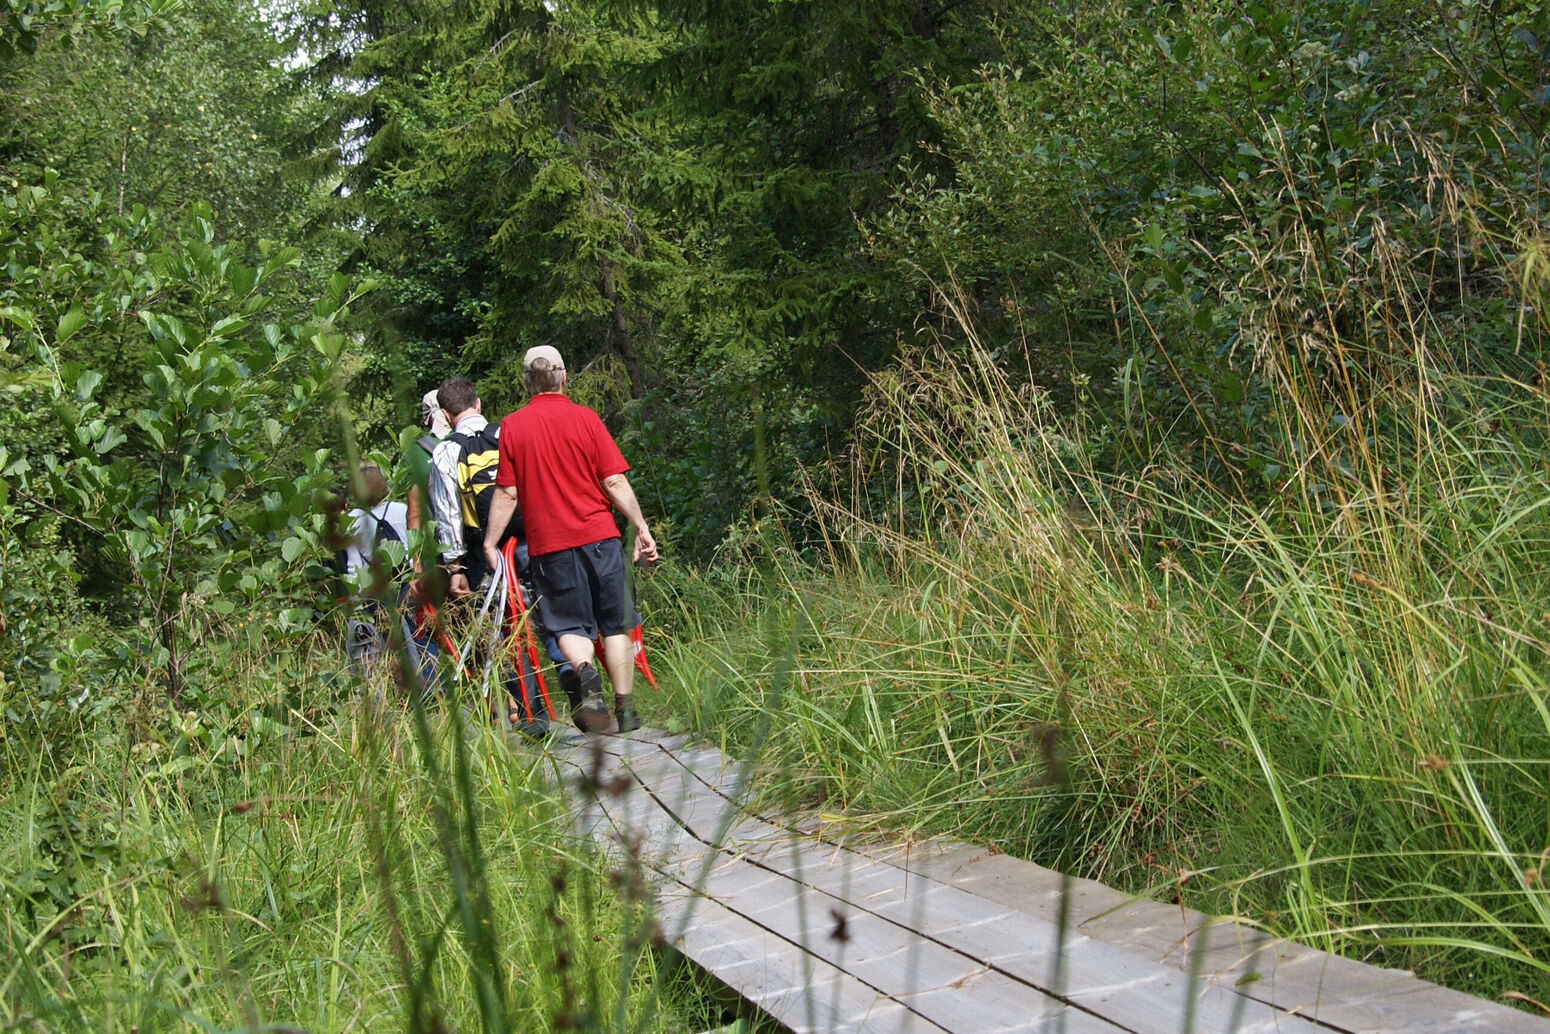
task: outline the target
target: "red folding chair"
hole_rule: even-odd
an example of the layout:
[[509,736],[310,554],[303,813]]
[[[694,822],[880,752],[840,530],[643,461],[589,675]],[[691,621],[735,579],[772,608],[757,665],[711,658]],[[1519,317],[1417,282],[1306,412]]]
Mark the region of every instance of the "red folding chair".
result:
[[[513,666],[516,670],[519,681],[526,685],[527,674],[531,673],[548,718],[552,721],[558,718],[549,696],[530,622],[527,618],[528,605],[523,594],[515,563],[516,540],[511,538],[502,546],[502,555],[505,561],[503,574],[507,581],[505,624],[507,641],[511,644]],[[523,706],[529,721],[533,720],[532,708],[524,692]]]
[[437,643],[450,664],[457,665],[466,678],[474,677],[467,666],[461,663],[460,654],[444,624],[439,621],[436,609],[429,601],[421,602],[417,611],[417,620],[421,629],[429,628]]
[[[644,646],[642,625],[638,623],[630,630],[629,635],[631,640],[634,663],[637,670],[646,680],[653,690],[660,690],[651,671]],[[601,658],[605,656],[604,638],[600,633],[595,642],[597,656]]]

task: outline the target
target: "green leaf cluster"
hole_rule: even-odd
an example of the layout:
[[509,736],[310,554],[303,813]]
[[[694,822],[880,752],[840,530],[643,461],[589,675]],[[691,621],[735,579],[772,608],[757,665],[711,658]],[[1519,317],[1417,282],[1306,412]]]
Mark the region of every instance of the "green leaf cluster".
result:
[[[201,634],[201,614],[228,616],[238,608],[277,611],[278,622],[296,632],[308,627],[320,569],[305,562],[319,552],[323,505],[333,475],[328,448],[301,449],[326,420],[343,338],[337,327],[359,296],[340,282],[299,322],[275,322],[269,288],[294,272],[301,261],[296,249],[264,245],[258,264],[242,263],[233,244],[218,241],[209,209],[197,205],[185,228],[160,227],[149,213],[138,214],[143,235],[115,219],[91,247],[113,257],[142,237],[157,241],[125,283],[113,262],[80,264],[76,295],[57,319],[42,306],[62,304],[46,291],[64,267],[21,267],[15,256],[47,251],[57,229],[53,219],[69,207],[47,187],[25,188],[26,204],[6,210],[10,270],[38,269],[37,277],[14,276],[6,285],[7,318],[19,334],[7,344],[9,385],[42,420],[7,420],[0,448],[12,513],[59,514],[71,524],[98,564],[95,596],[128,607],[146,640],[147,664],[162,671],[173,695],[184,692],[180,657]],[[140,342],[140,390],[121,385],[116,397],[105,395],[105,374],[74,358],[96,336]],[[12,544],[19,551],[41,547],[30,538]],[[43,443],[29,438],[47,427]]]

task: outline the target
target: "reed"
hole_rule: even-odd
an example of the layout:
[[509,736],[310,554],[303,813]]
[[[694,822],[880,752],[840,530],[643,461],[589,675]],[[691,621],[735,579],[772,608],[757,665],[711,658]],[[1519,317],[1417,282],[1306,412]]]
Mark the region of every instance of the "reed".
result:
[[[1542,884],[1550,805],[1543,774],[1549,760],[1550,506],[1545,503],[1543,444],[1550,435],[1550,406],[1539,387],[1417,359],[1334,389],[1328,374],[1370,359],[1264,345],[1286,478],[1262,490],[1204,473],[1181,457],[1162,455],[1135,476],[1096,470],[1075,424],[1037,390],[1008,379],[964,320],[954,344],[911,356],[876,383],[848,500],[811,499],[819,523],[812,559],[800,560],[765,526],[760,579],[737,586],[690,574],[655,587],[668,609],[685,597],[721,609],[656,661],[682,693],[670,705],[720,727],[734,748],[757,719],[769,727],[759,760],[768,799],[817,813],[837,831],[966,837],[1059,869],[1245,919],[1315,946],[1405,968],[1462,989],[1532,1002],[1550,969],[1550,909]],[[775,696],[776,661],[784,641],[796,643],[792,689]]]
[[665,980],[645,930],[644,905],[613,892],[619,860],[604,858],[570,831],[553,764],[452,704],[419,710],[400,702],[382,674],[365,684],[338,676],[336,640],[321,634],[295,652],[232,645],[217,659],[232,700],[179,714],[148,705],[137,721],[87,705],[43,742],[14,729],[0,743],[0,854],[5,864],[5,949],[0,967],[0,1023],[9,1029],[181,1031],[682,1030],[704,990],[679,977]]

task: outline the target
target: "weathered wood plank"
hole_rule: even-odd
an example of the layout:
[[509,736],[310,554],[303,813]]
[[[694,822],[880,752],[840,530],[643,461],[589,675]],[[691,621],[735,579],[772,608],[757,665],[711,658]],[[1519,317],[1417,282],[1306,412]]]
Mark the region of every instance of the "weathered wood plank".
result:
[[[684,739],[653,736],[570,745],[556,752],[560,765],[589,770],[612,788],[587,806],[594,818],[578,827],[645,844],[648,862],[684,887],[699,887],[744,921],[874,989],[872,993],[906,1002],[949,1030],[1017,1030],[1058,1018],[1067,1026],[1099,1020],[1102,1029],[1175,1034],[1191,1022],[1195,1031],[1484,1032],[1546,1034],[1550,1021],[1418,981],[1409,973],[1383,970],[1268,937],[1256,930],[1177,908],[1130,897],[1091,881],[1070,879],[1037,866],[962,845],[842,846],[747,813],[740,802],[748,770],[713,749],[686,747]],[[849,956],[820,937],[825,912],[847,917]],[[1064,940],[1057,929],[1062,907],[1067,910]],[[1037,1001],[1039,1019],[1028,1019],[1028,1001]],[[619,787],[642,787],[613,797]]]
[[[867,926],[859,956],[854,953],[844,967],[880,986],[908,988],[926,1008],[951,1008],[964,1017],[961,1006],[936,1004],[944,989],[975,991],[972,1029],[1016,1028],[1016,1018],[1028,1014],[1030,1002],[1049,1000],[1034,987],[1031,966],[1052,974],[1058,939],[1047,929],[1036,961],[1027,960],[1026,938],[1002,932],[1000,966],[984,952],[984,923],[1005,920],[1011,913],[932,881],[916,879],[914,896],[902,884],[906,875],[901,869],[866,860],[842,850],[827,850],[828,858],[820,857],[809,842],[793,839],[790,832],[746,816],[733,824],[734,834],[753,845],[746,855],[723,850],[726,859],[703,870],[704,893],[722,900],[736,900],[743,914],[821,953],[824,945],[813,945],[813,930],[782,927],[794,916],[868,914],[867,899],[884,892],[910,913],[902,925],[876,909],[872,914],[888,921]],[[673,784],[690,790],[677,803],[675,821],[687,827],[682,835],[656,821],[648,832],[658,855],[682,856],[684,834],[692,834],[707,846],[717,844],[727,824],[727,801],[703,786],[697,795],[692,784]],[[1172,1032],[1182,1029],[1187,1003],[1172,1012],[1158,1007],[1156,995],[1176,988],[1182,1000],[1186,983],[1176,972],[1152,965],[1148,974],[1135,973],[1144,961],[1130,958],[1122,981],[1133,987],[1149,979],[1153,985],[1150,1006],[1134,997],[1128,1029]],[[972,951],[920,936],[914,925],[961,926],[967,923],[977,928],[960,939]],[[1100,960],[1106,973],[1088,981],[1098,1006],[1111,1013],[1116,1009],[1104,992],[1119,971],[1116,959]],[[938,916],[922,917],[923,889],[951,899]],[[1008,980],[1007,959],[1029,971]],[[1209,1003],[1193,1007],[1208,1021],[1214,1007]],[[821,885],[822,878],[837,874],[841,885]],[[890,885],[882,891],[870,889],[878,876]],[[934,984],[921,983],[921,972],[930,971]],[[860,861],[863,872],[844,871]],[[1312,1026],[1294,1018],[1292,1026]],[[965,916],[965,904],[978,913]],[[1239,1012],[1253,1012],[1239,1001]],[[996,913],[984,915],[987,905]]]
[[[1151,1034],[1175,1034],[1192,1024],[1201,1031],[1316,1031],[1313,1021],[1238,995],[1231,988],[1200,981],[1134,953],[1067,930],[1063,936],[1057,925],[937,882],[843,849],[814,843],[751,817],[737,824],[737,832],[748,840],[741,857],[824,896],[828,908],[855,908],[851,921],[870,915],[887,923],[866,925],[867,936],[892,944],[891,935],[934,942],[969,961],[972,965],[1011,977],[1033,992],[1060,997],[1086,1007],[1126,1029]],[[691,824],[699,809],[687,806],[679,818]],[[710,827],[699,827],[696,835],[709,840]]]
[[[717,861],[698,881],[700,895],[769,934],[873,989],[872,994],[906,1005],[910,1011],[954,1031],[1035,1031],[1058,1021],[1071,1034],[1120,1034],[1122,1029],[1035,992],[1016,981],[893,924],[881,924],[866,937],[834,937],[832,913],[846,904],[721,850]],[[602,799],[596,804],[621,826],[631,822],[621,799]],[[687,890],[691,885],[682,874],[672,870],[667,873],[674,886]],[[677,935],[688,937],[699,921],[697,915]]]
[[[1075,1011],[948,949],[891,924],[882,924],[882,937],[875,932],[867,938],[834,938],[831,916],[846,904],[721,849],[714,862],[694,883],[704,895],[776,936],[876,989],[874,993],[907,1002],[912,1010],[934,1020],[950,1022],[956,1031],[1033,1031],[1070,1011],[1061,1021],[1071,1034],[1119,1034],[1119,1029],[1083,1012]],[[601,798],[596,802],[620,826],[630,822],[623,798]],[[674,833],[660,822],[653,822],[653,835],[673,839]],[[667,875],[683,888],[691,884],[675,866]],[[725,798],[715,798],[716,805],[725,806]],[[678,854],[672,845],[666,853]]]
[[[1071,927],[1099,940],[1137,950],[1183,972],[1197,972],[1202,979],[1278,1008],[1314,1017],[1336,1029],[1368,1032],[1501,1031],[1505,1034],[1546,1034],[1550,1020],[1421,981],[1407,971],[1383,969],[1270,937],[1250,927],[1172,906],[1136,899],[1093,881],[1069,878],[1020,860],[959,848],[982,857],[981,870],[1002,870],[1020,909],[1053,921],[1065,901]],[[990,897],[982,885],[965,888]]]
[[681,930],[676,943],[685,954],[749,1000],[795,1030],[825,1031],[842,1030],[889,1032],[896,1030],[940,1031],[944,1030],[860,981],[713,902],[698,899],[691,904],[686,892],[678,910],[671,899],[662,902],[663,917],[672,923],[680,911],[694,921],[677,923]]
[[832,1031],[847,1034],[950,1034],[945,1030],[844,972],[815,957],[722,906],[675,885],[672,892],[658,898],[658,917],[674,947],[748,1001],[778,1019],[792,1031],[822,1034]]
[[1470,1032],[1512,1034],[1547,1034],[1550,1020],[1422,981],[1408,971],[1384,969],[1271,937],[1253,928],[1172,905],[1137,899],[1090,880],[1071,878],[1025,861],[960,844],[930,844],[859,846],[855,849],[1036,916],[1052,918],[1059,912],[1064,887],[1072,928],[1097,939],[1129,946],[1151,958],[1187,973],[1193,968],[1201,977],[1266,1003],[1312,1017],[1338,1030],[1378,1034]]
[[[746,840],[750,854],[766,866],[830,894],[864,912],[870,912],[935,939],[983,965],[1013,975],[1032,987],[1061,991],[1078,1002],[1085,994],[1100,1003],[1105,1015],[1136,1030],[1178,1031],[1192,1018],[1205,1029],[1266,1030],[1313,1025],[1206,983],[1192,985],[1174,969],[1151,967],[1132,953],[1111,951],[1097,942],[1076,944],[1077,937],[1068,932],[1062,977],[1068,986],[1058,989],[1048,985],[1061,939],[1053,924],[1018,922],[1002,911],[986,914],[975,897],[927,879],[916,879],[913,895],[904,871],[834,847],[825,859],[809,840],[750,818],[728,825],[726,811],[693,798],[691,785],[680,781],[674,785],[691,796],[677,807],[677,819],[690,826],[701,840],[712,845],[726,838]],[[1133,989],[1152,985],[1145,1001],[1133,995],[1116,999],[1110,991],[1118,984]],[[671,770],[659,761],[649,767],[630,765],[641,776]],[[946,899],[933,906],[924,892]],[[696,819],[704,812],[714,817],[709,825]]]

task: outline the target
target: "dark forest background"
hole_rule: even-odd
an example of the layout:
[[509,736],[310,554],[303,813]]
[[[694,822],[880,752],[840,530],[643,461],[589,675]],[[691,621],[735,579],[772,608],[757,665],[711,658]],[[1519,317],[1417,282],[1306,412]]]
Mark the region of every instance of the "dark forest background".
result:
[[[1251,4],[801,3],[247,5],[208,0],[106,6],[9,1],[5,10],[3,180],[9,218],[5,299],[49,332],[72,310],[85,316],[56,357],[102,371],[95,399],[125,413],[146,402],[140,371],[151,340],[138,316],[157,289],[136,265],[199,218],[235,261],[261,263],[266,241],[302,250],[271,297],[316,295],[332,271],[374,285],[341,325],[341,379],[361,442],[390,452],[420,393],[454,372],[474,376],[492,413],[522,402],[516,360],[531,343],[552,342],[570,358],[579,396],[602,411],[636,464],[647,505],[681,556],[708,558],[733,525],[776,507],[803,510],[802,485],[844,451],[867,379],[917,344],[962,335],[936,298],[948,285],[996,361],[1083,419],[1085,448],[1113,469],[1143,469],[1162,453],[1194,453],[1216,478],[1260,480],[1289,444],[1264,437],[1265,363],[1287,343],[1364,368],[1403,366],[1405,348],[1353,303],[1374,286],[1386,303],[1426,309],[1438,349],[1463,368],[1528,377],[1540,357],[1548,25],[1534,5]],[[1377,283],[1386,253],[1401,255],[1404,284]],[[13,371],[31,361],[25,331],[7,344]],[[54,254],[92,267],[59,284]],[[322,420],[298,436],[336,443],[338,430]]]

